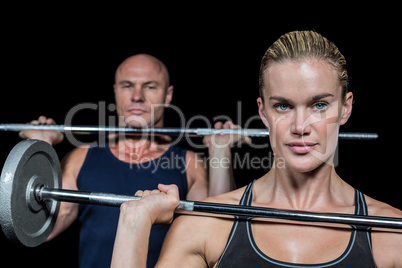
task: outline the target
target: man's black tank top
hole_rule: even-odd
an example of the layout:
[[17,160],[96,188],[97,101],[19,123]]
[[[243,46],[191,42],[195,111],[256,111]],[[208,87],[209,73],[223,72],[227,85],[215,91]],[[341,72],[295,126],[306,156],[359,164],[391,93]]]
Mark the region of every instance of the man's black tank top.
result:
[[[186,167],[186,150],[176,146],[172,146],[160,157],[140,164],[128,163],[121,161],[112,154],[108,145],[90,148],[78,176],[77,182],[78,188],[82,191],[104,192],[127,195],[133,195],[137,190],[156,189],[159,183],[168,184],[174,184],[178,186],[181,200],[186,199],[188,189]],[[109,268],[110,266],[120,211],[118,207],[101,206],[86,204],[80,204],[78,218],[80,230],[79,239],[79,268]],[[166,234],[170,225],[153,225],[151,231],[148,250],[147,267],[154,267],[157,260]]]
[[[243,219],[236,217],[226,246],[217,264],[217,268],[228,267],[234,268],[239,267],[302,267],[304,268],[309,267],[315,268],[328,267],[351,267],[355,268],[360,267],[368,268],[372,267],[376,267],[373,256],[371,246],[371,239],[370,228],[362,229],[363,227],[356,228],[356,226],[353,226],[349,243],[346,249],[341,256],[329,262],[318,264],[301,264],[282,262],[269,257],[262,252],[255,243],[251,230],[251,224],[250,219]],[[364,196],[362,193],[355,189],[355,215],[367,215],[367,207]],[[253,182],[247,186],[239,205],[251,206],[252,192]]]

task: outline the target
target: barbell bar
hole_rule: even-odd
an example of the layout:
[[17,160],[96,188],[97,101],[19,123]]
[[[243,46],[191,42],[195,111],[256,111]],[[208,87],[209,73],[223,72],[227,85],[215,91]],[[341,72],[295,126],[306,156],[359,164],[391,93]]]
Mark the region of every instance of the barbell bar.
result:
[[[61,202],[70,202],[119,207],[122,203],[131,200],[138,200],[139,197],[104,193],[76,191],[61,189],[61,167],[56,152],[48,143],[38,140],[23,140],[14,146],[7,158],[2,170],[0,184],[0,223],[6,237],[15,243],[31,247],[37,246],[44,242],[53,229]],[[329,213],[318,213],[302,211],[280,210],[271,208],[191,201],[180,201],[180,205],[176,208],[176,212],[186,214],[190,213],[216,215],[223,217],[234,216],[250,218],[262,218],[276,221],[285,220],[313,223],[327,223],[348,225],[357,228],[371,228],[402,229],[402,218],[397,218]]]
[[[159,135],[178,136],[182,135],[195,136],[204,136],[216,134],[224,135],[225,134],[239,134],[251,137],[264,137],[269,136],[269,131],[266,129],[224,129],[202,128],[131,128],[103,126],[90,126],[86,125],[78,126],[54,125],[44,125],[22,124],[17,124],[11,123],[9,124],[0,124],[0,131],[13,131],[17,132],[25,130],[52,130],[62,132],[69,132],[77,134],[91,134],[104,133],[127,134],[150,134]],[[378,138],[378,133],[358,132],[342,132],[338,134],[339,139],[356,140],[374,140]]]
[[[369,216],[362,216],[349,214],[329,213],[318,213],[302,211],[288,210],[279,210],[271,208],[215,203],[195,201],[185,201],[181,200],[175,211],[177,213],[195,212],[236,216],[248,218],[268,218],[297,221],[330,223],[351,225],[357,227],[371,227],[397,229],[402,229],[402,219],[396,218]],[[45,188],[44,186],[38,186],[35,190],[35,195],[39,202],[50,200],[77,203],[84,203],[94,205],[98,205],[118,207],[126,201],[137,200],[141,197],[104,193]]]

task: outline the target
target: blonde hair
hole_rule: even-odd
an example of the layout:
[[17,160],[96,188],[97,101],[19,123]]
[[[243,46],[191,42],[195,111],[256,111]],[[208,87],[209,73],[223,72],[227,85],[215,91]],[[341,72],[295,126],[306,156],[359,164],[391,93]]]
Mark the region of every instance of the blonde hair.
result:
[[346,66],[346,60],[334,43],[333,43],[315,31],[293,31],[283,35],[268,48],[261,61],[259,76],[259,89],[261,98],[263,99],[264,73],[267,68],[274,63],[281,63],[287,61],[300,61],[309,59],[313,59],[326,61],[334,67],[338,74],[339,83],[342,88],[342,99],[344,99],[348,90],[348,76]]

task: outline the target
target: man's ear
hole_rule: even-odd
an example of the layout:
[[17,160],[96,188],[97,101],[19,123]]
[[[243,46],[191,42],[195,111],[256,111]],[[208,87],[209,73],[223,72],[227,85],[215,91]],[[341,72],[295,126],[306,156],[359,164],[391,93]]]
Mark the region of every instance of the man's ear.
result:
[[264,103],[261,97],[259,97],[258,99],[257,97],[258,110],[260,117],[266,127],[269,128],[269,126],[266,113],[264,108],[264,106],[265,108]]
[[352,112],[353,100],[353,94],[352,92],[348,92],[346,96],[346,99],[344,105],[343,103],[342,112],[340,123],[340,125],[344,125],[348,120]]
[[166,92],[165,103],[166,105],[170,104],[170,103],[172,99],[173,93],[173,88],[174,88],[172,85],[168,87]]

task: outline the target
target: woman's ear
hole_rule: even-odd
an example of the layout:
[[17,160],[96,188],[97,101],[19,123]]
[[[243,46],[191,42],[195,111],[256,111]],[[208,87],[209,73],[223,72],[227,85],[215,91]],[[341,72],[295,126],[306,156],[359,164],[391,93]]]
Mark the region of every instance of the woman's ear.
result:
[[347,122],[350,116],[352,111],[353,101],[353,94],[352,92],[348,92],[346,96],[346,99],[344,105],[343,103],[342,113],[341,117],[340,124],[343,125]]
[[264,108],[264,106],[265,108],[264,103],[261,97],[257,98],[258,109],[260,117],[266,127],[269,128],[269,126],[266,113]]

